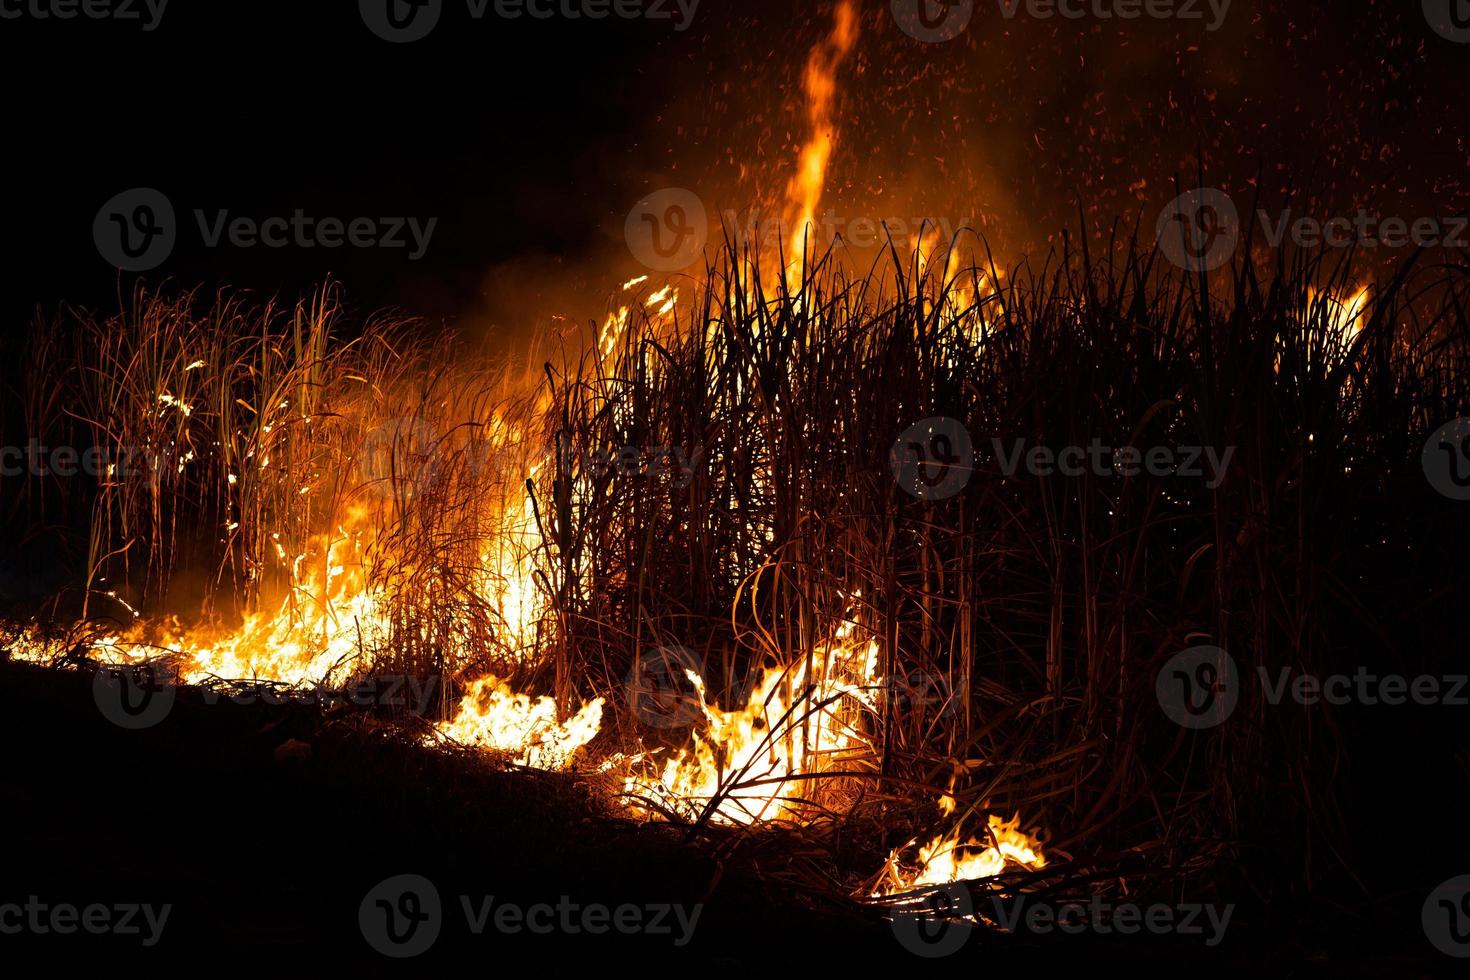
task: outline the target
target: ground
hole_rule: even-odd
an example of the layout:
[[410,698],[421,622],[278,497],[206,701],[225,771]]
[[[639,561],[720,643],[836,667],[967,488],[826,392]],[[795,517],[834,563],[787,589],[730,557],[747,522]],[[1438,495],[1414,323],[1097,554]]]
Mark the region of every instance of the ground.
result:
[[[137,935],[2,935],[0,949],[32,952],[53,965],[78,960],[239,973],[320,964],[375,975],[446,969],[461,963],[489,970],[537,964],[554,976],[586,963],[656,971],[673,966],[719,977],[849,966],[909,975],[956,970],[1064,970],[1105,965],[1137,974],[1187,969],[1196,975],[1233,975],[1265,965],[1276,975],[1357,972],[1400,977],[1433,971],[1434,959],[1349,957],[1346,947],[1324,947],[1244,929],[1244,941],[1208,950],[1197,940],[973,934],[954,956],[923,960],[907,950],[877,911],[843,899],[843,883],[820,879],[843,861],[793,834],[701,835],[629,819],[591,778],[504,769],[477,755],[425,749],[358,714],[324,717],[316,707],[206,703],[197,690],[183,690],[165,723],[138,732],[123,731],[98,712],[88,673],[0,662],[0,737],[10,749],[0,786],[0,803],[12,820],[0,904],[25,902],[173,906],[157,944],[145,948],[146,924]],[[667,935],[471,931],[462,901],[476,911],[490,895],[498,905],[635,905],[649,922],[657,905],[703,906],[687,944],[677,917],[667,914]],[[412,960],[387,959],[370,946],[359,923],[359,908],[377,883],[406,873],[432,881],[444,906],[443,929],[428,951]]]

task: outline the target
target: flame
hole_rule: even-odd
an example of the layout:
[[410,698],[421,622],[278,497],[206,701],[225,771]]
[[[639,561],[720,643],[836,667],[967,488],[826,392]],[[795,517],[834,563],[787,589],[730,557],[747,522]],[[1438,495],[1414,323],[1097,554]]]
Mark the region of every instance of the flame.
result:
[[[1344,358],[1358,336],[1366,326],[1371,303],[1371,288],[1367,286],[1352,288],[1347,296],[1308,286],[1306,298],[1307,319],[1314,327],[1320,324],[1320,329],[1309,329],[1304,332],[1307,357],[1312,360],[1336,362]],[[1282,365],[1282,353],[1279,348],[1273,360],[1273,372],[1279,375]]]
[[878,691],[878,646],[875,640],[857,641],[852,622],[839,627],[832,639],[817,646],[811,658],[786,667],[768,668],[742,708],[728,712],[707,702],[704,679],[692,670],[686,673],[699,697],[702,722],[691,735],[692,743],[658,764],[659,749],[650,754],[648,767],[627,777],[625,792],[691,818],[711,807],[716,822],[739,824],[805,817],[813,781],[807,778],[832,769],[836,763],[860,764],[869,744],[861,728],[862,710],[874,708]]
[[[86,654],[108,665],[134,665],[166,658],[183,683],[254,678],[294,686],[345,680],[365,668],[365,650],[391,648],[393,640],[424,625],[399,622],[396,589],[409,579],[443,583],[444,569],[398,558],[395,542],[403,494],[432,494],[423,454],[448,462],[465,419],[448,417],[431,426],[427,447],[391,439],[392,475],[365,473],[353,502],[323,501],[333,474],[291,474],[292,434],[320,419],[355,416],[365,428],[385,413],[375,400],[332,406],[309,394],[267,401],[251,434],[240,434],[224,482],[233,501],[250,504],[268,481],[291,479],[292,509],[256,550],[249,579],[258,583],[267,570],[285,581],[284,594],[246,614],[238,627],[184,626],[173,620],[146,622],[131,607],[132,626],[87,643]],[[876,729],[885,687],[878,641],[848,613],[825,640],[767,670],[740,706],[727,710],[708,696],[703,676],[687,673],[698,700],[698,721],[681,747],[606,756],[598,769],[620,768],[625,794],[636,808],[733,825],[805,820],[820,808],[840,810],[843,777],[877,772]],[[484,602],[472,610],[434,608],[447,636],[483,632],[492,621],[494,655],[511,668],[527,661],[545,631],[556,634],[546,587],[546,547],[533,493],[552,469],[524,425],[496,413],[469,423],[503,459],[511,492],[496,500],[468,492],[467,527],[479,564],[456,565],[453,587]],[[569,769],[601,731],[606,700],[600,696],[565,712],[555,699],[516,691],[502,675],[480,664],[451,718],[435,725],[425,742],[446,740],[507,755],[518,765],[550,770]],[[799,282],[834,148],[837,74],[856,44],[860,26],[852,0],[838,0],[831,31],[810,53],[803,73],[807,134],[784,192],[789,234],[788,282]],[[892,853],[878,894],[1046,865],[1038,843],[993,814],[984,839],[961,841],[958,825],[918,848],[916,869],[905,870],[900,855],[917,841]],[[596,335],[596,353],[607,359],[622,350],[631,322],[661,329],[675,326],[679,291],[668,283],[656,288],[645,274],[621,283],[622,298]],[[981,328],[977,293],[989,280],[969,278],[951,241],[941,283],[947,315],[969,317]],[[189,418],[208,401],[160,390],[149,411]],[[55,660],[49,645],[36,636],[23,636],[11,652],[18,660]],[[920,277],[940,246],[935,228],[915,242]],[[755,286],[736,275],[728,288],[752,302]],[[548,396],[530,407],[532,420],[547,416]],[[946,817],[955,813],[955,797],[947,792],[939,802]],[[197,461],[190,450],[176,454],[180,472]],[[768,468],[752,481],[760,492],[774,480]],[[241,533],[238,510],[223,526],[227,534]],[[375,479],[389,485],[380,497],[364,491]],[[193,358],[182,371],[188,375],[209,363]],[[460,524],[429,533],[462,534]],[[452,664],[458,651],[435,649]],[[365,391],[378,385],[352,375]],[[296,391],[327,390],[314,383]]]
[[[1009,869],[1037,870],[1046,867],[1046,860],[1037,841],[1019,829],[1019,814],[1006,822],[993,812],[988,819],[987,834],[980,838],[962,841],[958,824],[946,833],[935,836],[917,851],[918,868],[906,869],[901,860],[901,853],[917,844],[914,840],[891,854],[879,883],[871,893],[876,897],[892,895],[922,887],[993,877]],[[946,815],[954,811],[953,797],[941,797],[941,809]]]
[[[1345,301],[1333,295],[1323,295],[1321,301],[1325,306],[1331,341],[1343,347],[1349,346],[1365,326],[1365,317],[1369,302],[1369,287],[1358,287]],[[1316,295],[1314,290],[1309,290],[1309,307]]]
[[837,88],[836,73],[855,43],[859,30],[857,16],[850,0],[840,0],[834,11],[834,26],[828,37],[811,51],[803,73],[803,80],[809,136],[799,151],[796,170],[785,188],[790,230],[788,282],[798,281],[806,258],[805,248],[823,192],[836,129],[832,114]]
[[490,674],[473,682],[463,697],[456,718],[436,726],[439,733],[462,744],[513,754],[515,764],[553,771],[568,768],[574,754],[597,735],[601,727],[604,699],[598,698],[585,704],[566,722],[559,722],[555,702],[549,697],[532,697],[515,692],[504,682]]

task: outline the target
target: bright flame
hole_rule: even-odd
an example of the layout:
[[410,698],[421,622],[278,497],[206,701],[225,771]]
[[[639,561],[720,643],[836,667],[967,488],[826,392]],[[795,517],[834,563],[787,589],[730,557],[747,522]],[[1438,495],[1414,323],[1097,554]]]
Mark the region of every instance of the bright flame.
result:
[[711,805],[717,822],[743,824],[776,819],[801,819],[816,782],[806,778],[834,768],[836,763],[861,765],[869,744],[860,727],[860,715],[876,703],[878,646],[875,640],[857,641],[852,623],[844,623],[832,639],[813,650],[810,677],[805,660],[787,668],[769,668],[742,708],[729,712],[706,702],[704,680],[690,670],[687,675],[698,695],[702,719],[692,736],[692,744],[659,763],[660,749],[650,753],[650,766],[627,777],[625,792],[692,818]]
[[[989,814],[988,831],[983,837],[962,842],[958,825],[947,833],[936,836],[917,850],[917,869],[904,868],[900,854],[914,845],[914,841],[892,853],[879,883],[873,892],[874,896],[892,895],[926,886],[993,877],[1010,868],[1034,870],[1047,866],[1038,842],[1019,829],[1019,815],[1006,822],[995,814]],[[947,813],[953,812],[953,798],[943,797],[940,808]]]
[[583,705],[566,723],[559,722],[554,701],[548,697],[532,697],[514,692],[506,683],[492,676],[485,676],[472,683],[463,698],[455,720],[437,725],[439,733],[462,744],[513,754],[515,764],[553,771],[567,768],[576,752],[594,738],[600,729],[605,699],[599,698]]
[[858,20],[850,0],[840,0],[835,9],[833,29],[826,39],[811,51],[803,75],[809,136],[799,152],[796,172],[788,182],[786,196],[790,231],[788,281],[799,280],[805,257],[805,244],[824,190],[828,165],[833,148],[835,127],[832,112],[837,88],[836,73],[855,43],[858,33]]

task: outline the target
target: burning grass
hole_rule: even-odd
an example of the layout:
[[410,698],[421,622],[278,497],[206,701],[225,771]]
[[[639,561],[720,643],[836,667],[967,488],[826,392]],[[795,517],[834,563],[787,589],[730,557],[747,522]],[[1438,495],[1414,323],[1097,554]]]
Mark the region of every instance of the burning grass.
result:
[[[122,313],[103,318],[72,311],[36,334],[25,423],[53,444],[94,445],[130,465],[85,488],[34,479],[13,504],[87,530],[78,594],[49,612],[87,625],[59,640],[34,627],[10,646],[22,660],[166,661],[182,681],[249,677],[292,684],[394,673],[446,679],[435,735],[507,753],[519,765],[612,772],[633,811],[691,825],[797,823],[826,831],[875,827],[888,864],[854,891],[887,896],[920,886],[1021,872],[1211,879],[1220,859],[1257,855],[1239,874],[1298,882],[1346,844],[1334,793],[1344,737],[1330,714],[1272,712],[1248,689],[1231,726],[1191,734],[1160,714],[1153,689],[1159,665],[1180,648],[1211,641],[1247,665],[1321,672],[1363,650],[1344,623],[1393,620],[1392,590],[1361,537],[1391,518],[1385,485],[1416,474],[1424,434],[1467,409],[1463,269],[1434,270],[1359,289],[1345,269],[1307,259],[1237,269],[1228,283],[1164,274],[1152,253],[1055,256],[1041,267],[997,268],[932,239],[868,272],[852,272],[833,254],[772,278],[755,257],[727,249],[700,282],[628,282],[600,334],[523,372],[409,324],[374,320],[349,333],[331,288],[291,309],[138,290]],[[1011,439],[1043,446],[1204,446],[1233,452],[1227,479],[1007,473],[1002,458]],[[937,416],[960,420],[974,438],[973,468],[954,496],[921,500],[894,480],[893,441],[912,423]],[[1399,521],[1400,542],[1433,548],[1435,528]]]

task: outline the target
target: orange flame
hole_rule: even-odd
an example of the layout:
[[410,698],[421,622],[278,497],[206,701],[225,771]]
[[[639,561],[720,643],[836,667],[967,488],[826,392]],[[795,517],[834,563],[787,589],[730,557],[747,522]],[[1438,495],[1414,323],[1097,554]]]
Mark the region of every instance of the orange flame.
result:
[[850,0],[841,0],[835,8],[833,29],[825,41],[811,50],[803,75],[803,87],[807,103],[807,120],[810,134],[799,152],[796,171],[789,181],[786,190],[790,233],[788,281],[794,273],[798,281],[806,257],[805,248],[825,186],[827,170],[834,143],[835,125],[832,114],[837,89],[836,72],[851,50],[858,36],[858,20]]

